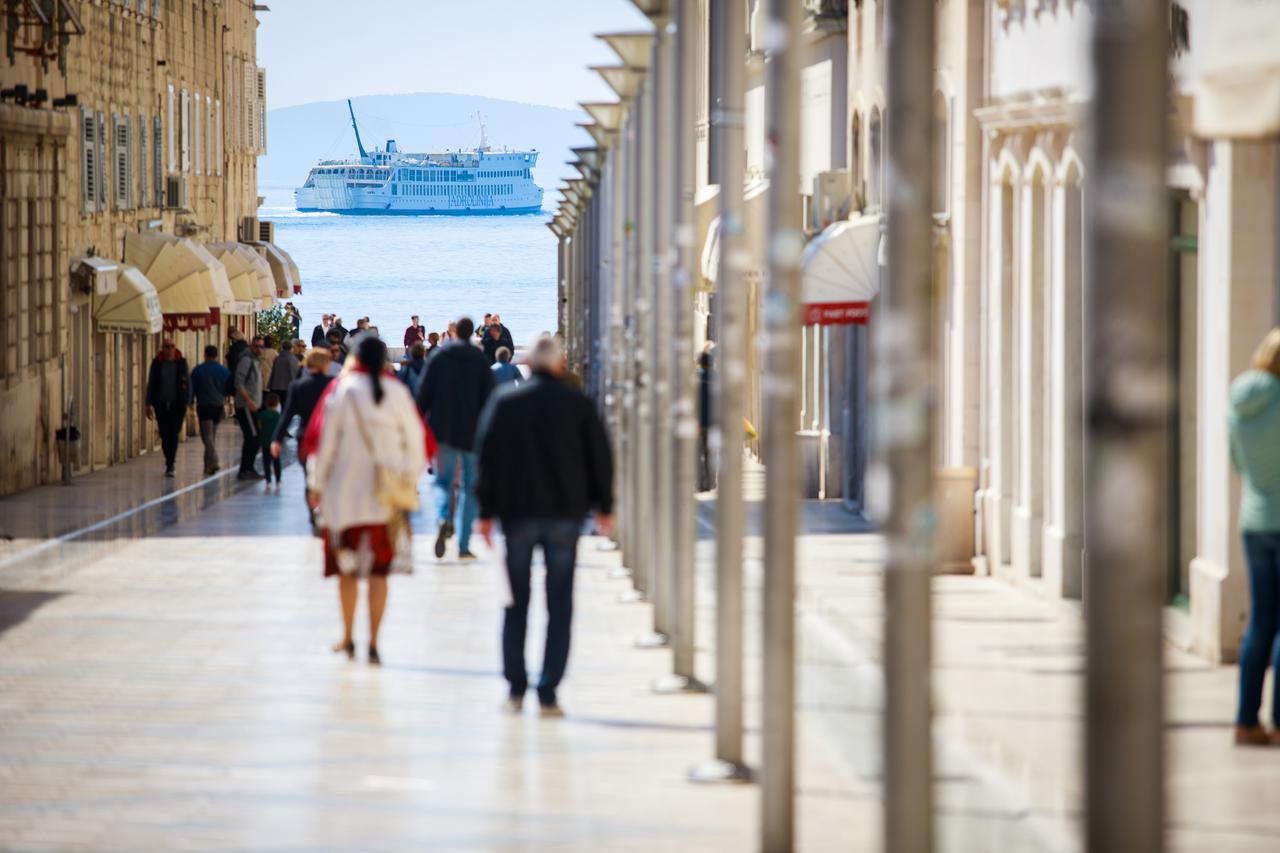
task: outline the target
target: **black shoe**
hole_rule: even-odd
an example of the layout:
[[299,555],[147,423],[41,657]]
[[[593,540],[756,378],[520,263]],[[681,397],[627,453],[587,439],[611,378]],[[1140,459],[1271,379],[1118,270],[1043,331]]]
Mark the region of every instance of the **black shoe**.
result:
[[349,660],[354,658],[355,646],[353,641],[347,641],[349,642],[336,644],[332,650],[335,653],[345,653]]
[[237,479],[241,481],[246,481],[255,482],[260,481],[264,478],[255,472],[247,471],[243,471],[238,474]]
[[473,561],[478,559],[478,556],[468,550],[460,550],[458,556],[460,561]]
[[176,476],[175,472],[175,468],[172,466],[168,466],[165,468],[164,475],[167,478],[173,478]]
[[381,663],[379,653],[376,647],[371,644],[368,649],[368,664],[376,666],[380,666]]
[[438,528],[438,533],[434,545],[434,553],[438,560],[444,557],[446,542],[451,532],[449,522],[441,522]]

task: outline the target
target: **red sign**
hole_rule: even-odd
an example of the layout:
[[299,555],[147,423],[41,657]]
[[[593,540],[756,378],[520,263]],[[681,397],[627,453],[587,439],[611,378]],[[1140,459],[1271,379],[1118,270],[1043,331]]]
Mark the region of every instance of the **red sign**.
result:
[[199,314],[179,313],[181,314],[163,314],[163,321],[165,331],[178,331],[205,330],[210,328],[218,322],[211,313]]
[[803,325],[866,325],[870,318],[870,302],[841,302],[839,303],[810,303],[802,306]]

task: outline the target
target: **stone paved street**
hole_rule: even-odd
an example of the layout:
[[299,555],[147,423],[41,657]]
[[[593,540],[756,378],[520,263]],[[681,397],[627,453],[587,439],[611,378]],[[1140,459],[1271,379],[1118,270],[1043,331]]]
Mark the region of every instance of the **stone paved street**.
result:
[[[283,495],[255,487],[149,539],[131,542],[86,565],[10,569],[3,582],[0,648],[0,849],[555,850],[738,850],[753,847],[756,789],[689,786],[684,772],[710,750],[710,699],[654,696],[648,682],[664,671],[668,655],[629,647],[647,625],[648,607],[617,602],[628,582],[607,577],[617,557],[583,541],[573,656],[562,698],[570,716],[563,720],[541,720],[532,708],[518,718],[499,711],[505,688],[498,675],[499,591],[491,564],[436,563],[422,542],[415,576],[393,578],[379,670],[328,653],[339,632],[335,587],[320,579],[318,542],[308,536],[296,469],[287,469]],[[814,849],[822,849],[819,829],[838,827],[849,786],[822,770],[816,794],[803,800]],[[536,668],[541,644],[530,641],[531,665]]]

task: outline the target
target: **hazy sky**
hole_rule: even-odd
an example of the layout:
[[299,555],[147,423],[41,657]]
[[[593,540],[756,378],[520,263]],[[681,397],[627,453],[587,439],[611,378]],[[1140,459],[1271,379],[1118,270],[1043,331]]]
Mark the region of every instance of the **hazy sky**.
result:
[[580,101],[612,99],[608,87],[587,65],[616,63],[616,55],[592,35],[601,32],[647,29],[647,21],[628,0],[338,0],[265,0],[271,11],[259,13],[258,60],[268,71],[268,108],[362,95],[420,92],[454,92],[570,108]]

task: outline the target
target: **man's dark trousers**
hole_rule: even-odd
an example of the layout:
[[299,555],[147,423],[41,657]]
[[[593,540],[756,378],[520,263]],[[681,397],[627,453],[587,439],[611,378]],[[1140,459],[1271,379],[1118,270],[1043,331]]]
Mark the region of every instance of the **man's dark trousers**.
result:
[[235,412],[235,419],[242,432],[243,440],[241,459],[239,473],[255,473],[254,462],[260,451],[260,443],[254,416],[246,407],[236,407]]
[[535,546],[541,546],[546,564],[546,594],[548,613],[547,634],[541,675],[537,690],[541,704],[555,704],[557,688],[565,672],[569,650],[576,548],[582,520],[546,519],[515,519],[501,522],[507,550],[506,561],[513,602],[505,611],[503,630],[504,673],[512,696],[522,696],[529,685],[524,652],[530,591],[531,563]]
[[186,406],[180,402],[162,402],[155,404],[154,409],[158,430],[160,435],[162,451],[167,469],[174,467],[181,429],[185,418]]

